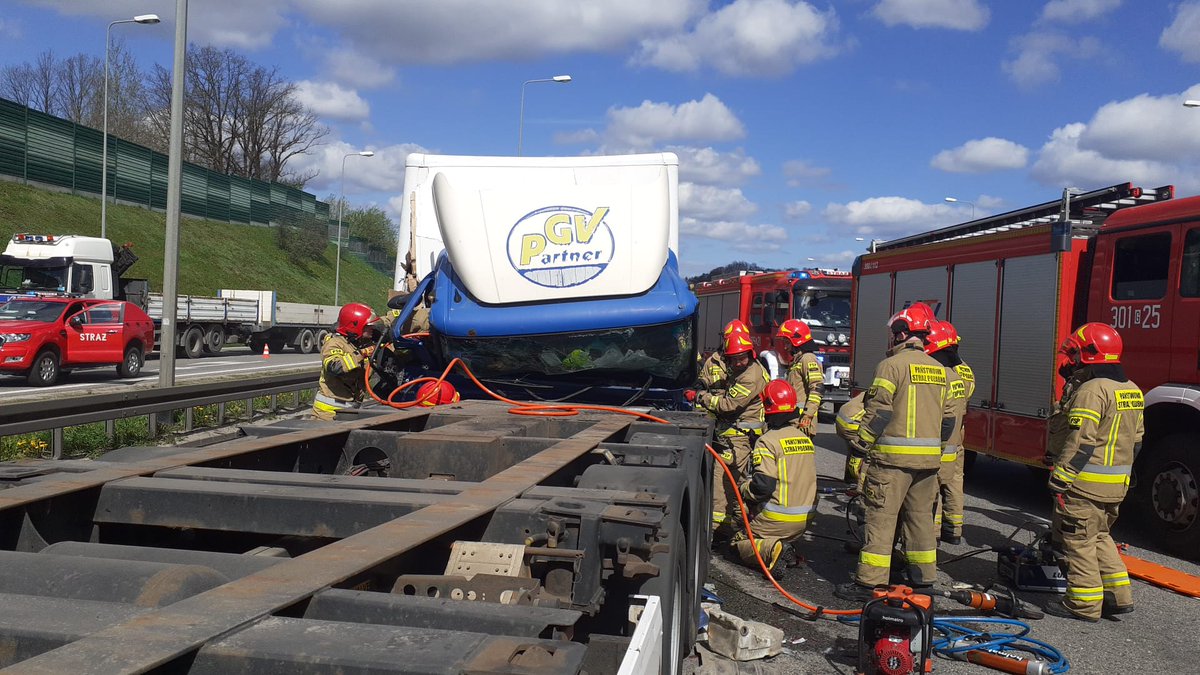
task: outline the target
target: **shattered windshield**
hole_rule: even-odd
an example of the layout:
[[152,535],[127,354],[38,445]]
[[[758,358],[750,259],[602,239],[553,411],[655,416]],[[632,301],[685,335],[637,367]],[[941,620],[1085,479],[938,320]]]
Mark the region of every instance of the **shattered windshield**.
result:
[[796,318],[800,319],[813,328],[819,327],[828,328],[850,328],[850,293],[845,291],[828,291],[805,289],[796,291]]
[[0,321],[15,321],[19,320],[51,323],[59,319],[67,305],[61,302],[21,301],[11,301],[0,305]]
[[488,378],[520,378],[524,376],[569,377],[575,381],[596,384],[642,387],[650,377],[655,387],[677,387],[686,385],[694,377],[695,357],[691,319],[654,326],[531,336],[487,338],[459,338],[441,337],[441,348],[447,360],[456,357],[463,359],[477,376]]
[[48,267],[38,266],[28,266],[5,264],[0,269],[0,289],[18,290],[65,291],[68,275],[69,265]]

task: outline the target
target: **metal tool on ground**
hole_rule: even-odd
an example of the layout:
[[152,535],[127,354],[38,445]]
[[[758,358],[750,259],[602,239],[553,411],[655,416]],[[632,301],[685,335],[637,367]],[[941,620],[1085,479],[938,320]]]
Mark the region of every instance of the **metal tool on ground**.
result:
[[876,589],[874,598],[864,605],[859,623],[858,656],[857,675],[900,675],[928,672],[932,669],[932,652],[933,624],[932,597],[917,593],[908,586],[891,586],[886,589]]
[[1061,593],[1066,593],[1067,581],[1057,562],[1058,558],[1051,545],[1047,534],[1043,533],[1028,545],[1014,544],[997,548],[997,574],[1004,581],[1019,590]]
[[1016,619],[1022,618],[1039,619],[1044,618],[1044,613],[1037,609],[1031,608],[1015,596],[1010,589],[991,591],[960,590],[942,591],[942,596],[971,608],[990,614],[997,614]]
[[1023,675],[1059,675],[1068,671],[1071,665],[1060,651],[1048,643],[1029,637],[1031,629],[1027,623],[1014,619],[991,617],[957,617],[952,619],[940,618],[933,620],[933,629],[942,636],[932,642],[933,651],[942,656],[985,666],[1005,672]]

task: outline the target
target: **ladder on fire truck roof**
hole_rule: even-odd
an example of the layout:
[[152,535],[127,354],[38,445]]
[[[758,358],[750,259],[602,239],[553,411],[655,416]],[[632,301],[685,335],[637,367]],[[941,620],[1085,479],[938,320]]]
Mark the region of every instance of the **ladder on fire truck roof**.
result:
[[[1060,222],[1062,218],[1063,199],[1037,205],[946,227],[928,232],[876,244],[873,250],[878,252],[1020,229],[1049,223]],[[1173,198],[1174,187],[1169,185],[1151,189],[1136,187],[1129,182],[1070,196],[1070,212],[1068,218],[1075,233],[1098,228],[1109,215],[1119,209]]]

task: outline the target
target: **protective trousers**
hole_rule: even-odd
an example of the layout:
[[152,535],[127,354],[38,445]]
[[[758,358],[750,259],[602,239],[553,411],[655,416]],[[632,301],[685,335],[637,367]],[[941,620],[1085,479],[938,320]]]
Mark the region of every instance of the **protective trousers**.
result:
[[1118,517],[1119,503],[1102,503],[1080,496],[1067,493],[1055,499],[1054,519],[1055,535],[1066,561],[1067,592],[1062,604],[1079,615],[1091,618],[1101,618],[1104,593],[1111,593],[1118,607],[1133,606],[1133,597],[1128,573],[1109,531]]
[[752,440],[748,435],[735,433],[716,436],[713,446],[733,475],[735,484],[731,485],[722,467],[722,463],[713,462],[713,490],[712,527],[716,529],[737,530],[742,528],[740,511],[738,507],[736,485],[740,485],[749,473],[752,450]]
[[934,526],[942,531],[947,532],[955,536],[961,536],[962,532],[964,507],[964,490],[963,492],[965,450],[960,448],[954,461],[942,462],[938,472],[938,483],[940,498],[940,504],[934,511]]
[[871,463],[867,468],[863,490],[863,503],[866,515],[864,538],[854,581],[864,587],[889,584],[891,558],[898,519],[902,519],[901,532],[907,549],[905,554],[912,582],[916,584],[933,584],[936,579],[936,539],[932,513],[938,490],[937,469],[909,469]]
[[[751,529],[760,554],[769,565],[769,553],[777,542],[787,543],[801,535],[807,529],[807,522],[795,523],[780,522],[765,518],[760,514],[751,519]],[[739,532],[734,541],[734,545],[739,558],[744,564],[753,568],[759,568],[753,548],[748,538]]]

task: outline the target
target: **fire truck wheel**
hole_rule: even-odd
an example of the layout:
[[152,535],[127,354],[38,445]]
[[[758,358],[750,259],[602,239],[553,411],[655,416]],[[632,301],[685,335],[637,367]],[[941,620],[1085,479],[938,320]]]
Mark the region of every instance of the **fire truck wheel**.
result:
[[34,361],[33,366],[27,376],[27,382],[32,386],[51,386],[59,379],[59,357],[54,351],[47,349],[39,352]]
[[130,345],[126,350],[122,361],[117,367],[117,371],[120,377],[125,378],[137,377],[141,372],[144,361],[144,356],[141,348],[136,345]]
[[1152,453],[1147,459],[1144,471],[1139,471],[1139,488],[1135,494],[1140,494],[1142,510],[1154,540],[1165,550],[1184,557],[1195,558],[1200,550],[1200,455],[1197,451],[1200,434],[1180,433],[1164,437],[1144,451]]

